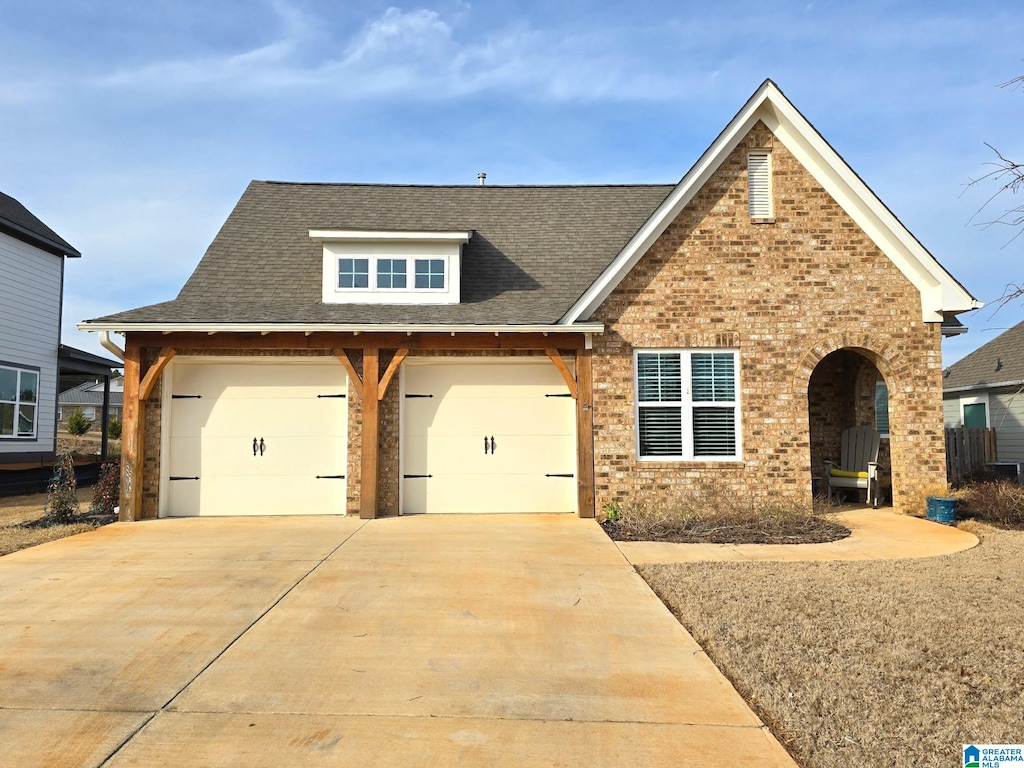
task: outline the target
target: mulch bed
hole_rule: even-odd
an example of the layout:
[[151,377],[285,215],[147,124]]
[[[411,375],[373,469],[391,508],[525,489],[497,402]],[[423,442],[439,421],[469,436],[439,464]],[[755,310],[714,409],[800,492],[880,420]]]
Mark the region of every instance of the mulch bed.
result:
[[816,516],[807,516],[792,519],[759,521],[755,523],[742,523],[712,519],[697,519],[682,521],[671,526],[661,526],[638,535],[609,520],[602,522],[602,526],[611,539],[619,541],[651,541],[672,543],[757,544],[799,544],[832,542],[848,537],[851,533],[848,528],[830,519]]

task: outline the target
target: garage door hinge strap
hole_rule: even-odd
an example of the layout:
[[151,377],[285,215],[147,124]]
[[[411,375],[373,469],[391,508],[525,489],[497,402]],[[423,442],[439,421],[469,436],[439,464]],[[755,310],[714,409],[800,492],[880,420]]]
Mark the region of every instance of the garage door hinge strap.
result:
[[328,476],[321,475],[317,475],[315,479],[345,479],[345,475],[326,475]]
[[192,395],[176,394],[172,394],[170,399],[201,399],[202,395]]
[[545,477],[549,477],[570,478],[574,477],[574,474],[570,473],[550,473],[545,475]]
[[433,398],[433,394],[409,394],[405,394],[405,398],[409,399],[410,398]]
[[432,474],[424,474],[426,475],[418,474],[403,474],[403,478],[407,479],[424,478],[432,478]]
[[318,394],[316,398],[345,398],[348,396],[345,394]]
[[567,392],[563,394],[545,394],[546,399],[547,398],[557,397],[562,398],[570,398],[573,396]]
[[197,480],[201,479],[197,476],[170,476],[169,479],[170,481],[193,480]]

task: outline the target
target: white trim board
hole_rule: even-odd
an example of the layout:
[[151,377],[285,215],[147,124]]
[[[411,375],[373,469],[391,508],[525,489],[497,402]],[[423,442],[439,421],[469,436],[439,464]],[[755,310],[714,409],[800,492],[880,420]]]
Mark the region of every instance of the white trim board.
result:
[[947,272],[881,201],[770,80],[766,80],[600,276],[561,319],[560,323],[571,324],[592,315],[712,176],[758,121],[762,121],[807,170],[893,262],[920,292],[923,322],[942,322],[943,314],[963,312],[983,306]]

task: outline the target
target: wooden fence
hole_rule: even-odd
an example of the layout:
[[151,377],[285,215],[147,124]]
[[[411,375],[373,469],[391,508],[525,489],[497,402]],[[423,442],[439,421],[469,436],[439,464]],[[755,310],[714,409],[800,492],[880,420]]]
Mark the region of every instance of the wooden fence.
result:
[[996,431],[991,428],[976,428],[959,427],[945,429],[947,477],[949,483],[957,484],[972,474],[986,470],[986,465],[997,460],[996,447]]

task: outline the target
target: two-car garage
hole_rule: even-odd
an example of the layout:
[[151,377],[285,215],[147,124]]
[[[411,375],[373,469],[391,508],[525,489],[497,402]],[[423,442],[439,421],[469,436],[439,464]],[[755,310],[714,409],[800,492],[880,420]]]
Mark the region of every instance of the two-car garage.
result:
[[[335,358],[219,358],[182,356],[172,361],[164,375],[160,512],[161,516],[344,514],[346,509],[348,450],[348,399],[353,396],[344,368]],[[399,508],[403,513],[572,512],[576,510],[575,404],[559,371],[547,358],[411,358],[404,362],[399,379],[399,445],[381,446],[399,455]]]

